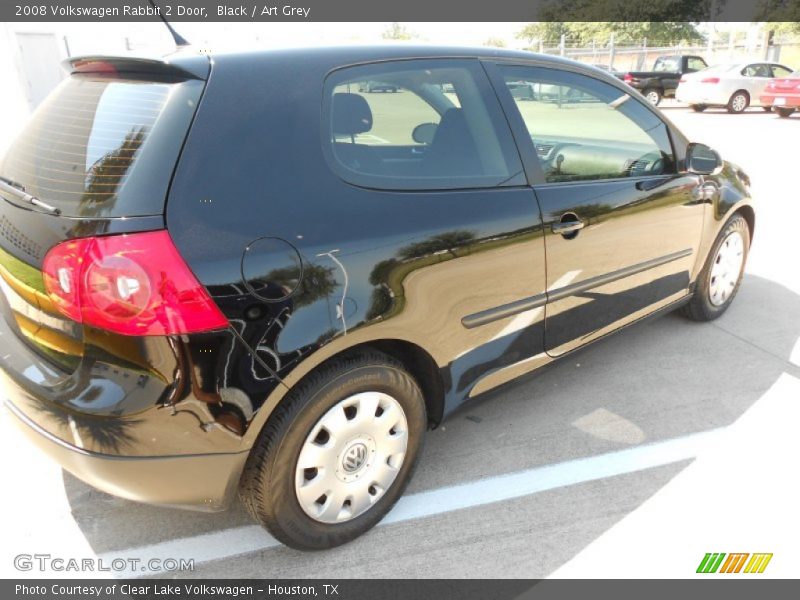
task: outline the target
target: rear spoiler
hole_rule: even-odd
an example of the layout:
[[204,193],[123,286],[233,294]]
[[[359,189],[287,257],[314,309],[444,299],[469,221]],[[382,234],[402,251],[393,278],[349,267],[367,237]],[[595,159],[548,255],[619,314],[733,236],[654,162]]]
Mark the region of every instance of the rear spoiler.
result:
[[207,79],[209,68],[209,60],[208,56],[198,54],[180,56],[176,62],[169,62],[163,59],[138,57],[91,55],[67,58],[61,65],[71,74],[78,73],[117,74],[133,74],[186,79],[196,79],[203,80]]

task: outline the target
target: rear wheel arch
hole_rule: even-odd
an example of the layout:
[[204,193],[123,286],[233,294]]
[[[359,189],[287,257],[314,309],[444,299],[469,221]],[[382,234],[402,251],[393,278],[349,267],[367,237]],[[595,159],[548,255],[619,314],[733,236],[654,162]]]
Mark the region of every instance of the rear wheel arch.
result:
[[[363,351],[376,350],[398,361],[417,382],[422,392],[425,401],[430,428],[434,428],[440,424],[443,418],[444,411],[445,383],[437,363],[430,353],[417,344],[406,340],[393,338],[383,338],[363,342],[340,348],[301,374],[296,380],[290,375],[291,382],[288,387],[282,386],[277,395],[273,392],[262,407],[258,410],[245,435],[248,450],[255,441],[277,410],[293,390],[331,363],[339,360],[344,356]],[[313,353],[305,361],[313,361]]]
[[424,397],[430,426],[435,427],[439,425],[443,419],[444,409],[445,384],[438,366],[434,359],[426,350],[414,343],[398,339],[383,339],[362,344],[352,349],[370,348],[380,351],[398,360],[417,382],[421,389]]

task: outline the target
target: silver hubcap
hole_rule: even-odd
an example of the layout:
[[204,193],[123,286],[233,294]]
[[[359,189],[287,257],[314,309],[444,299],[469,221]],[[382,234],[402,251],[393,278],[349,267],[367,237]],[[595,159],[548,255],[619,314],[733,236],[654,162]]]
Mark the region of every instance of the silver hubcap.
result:
[[733,109],[738,112],[744,110],[746,106],[746,98],[742,95],[738,95],[733,98],[732,105]]
[[382,392],[364,392],[348,397],[335,405],[316,424],[302,446],[296,467],[295,490],[300,505],[306,514],[317,521],[325,523],[338,523],[347,521],[364,513],[383,496],[393,483],[403,463],[408,443],[408,428],[404,410],[397,400]]
[[655,106],[658,102],[659,98],[658,93],[652,91],[647,93],[646,97],[647,101]]
[[744,242],[740,232],[732,232],[724,240],[718,251],[711,268],[709,286],[709,300],[715,306],[719,306],[725,303],[733,293],[740,276],[744,260]]

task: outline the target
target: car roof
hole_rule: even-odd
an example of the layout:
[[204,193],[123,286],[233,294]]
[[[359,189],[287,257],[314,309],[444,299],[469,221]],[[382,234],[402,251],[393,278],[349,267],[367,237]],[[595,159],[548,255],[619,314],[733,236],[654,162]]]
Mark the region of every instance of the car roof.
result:
[[614,85],[621,85],[611,70],[605,70],[589,64],[558,56],[484,46],[453,46],[426,44],[385,43],[369,45],[341,45],[310,47],[291,47],[260,49],[213,49],[191,46],[180,48],[174,53],[159,57],[129,53],[122,56],[110,57],[96,56],[71,58],[70,63],[79,62],[84,59],[99,61],[105,60],[148,63],[159,62],[191,72],[199,78],[205,78],[210,60],[216,70],[238,72],[244,76],[253,68],[284,68],[287,64],[293,68],[311,69],[315,72],[332,70],[351,65],[392,60],[415,59],[466,58],[527,62],[545,66],[560,67],[587,72]]
[[329,57],[332,62],[363,62],[410,58],[466,57],[527,60],[535,59],[556,64],[574,64],[575,61],[552,55],[547,55],[521,50],[514,50],[483,46],[457,46],[428,44],[384,43],[386,44],[337,45],[310,47],[290,47],[246,50],[226,49],[213,50],[209,52],[213,57],[234,56],[242,58],[263,59],[272,59],[280,57],[293,58],[314,58]]

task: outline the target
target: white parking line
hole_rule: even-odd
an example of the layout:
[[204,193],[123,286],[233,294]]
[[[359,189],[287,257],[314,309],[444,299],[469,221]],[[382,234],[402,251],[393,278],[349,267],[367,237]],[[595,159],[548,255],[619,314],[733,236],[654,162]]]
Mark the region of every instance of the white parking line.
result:
[[[402,498],[380,525],[402,522],[526,496],[554,489],[644,470],[693,458],[716,440],[725,429],[721,428],[628,449],[526,470],[414,494]],[[258,525],[251,525],[168,541],[99,555],[107,565],[115,559],[136,559],[144,563],[152,559],[185,559],[194,560],[195,565],[264,550],[281,544]],[[116,577],[136,577],[144,574],[132,571],[115,572]],[[151,571],[146,575],[158,574]]]

